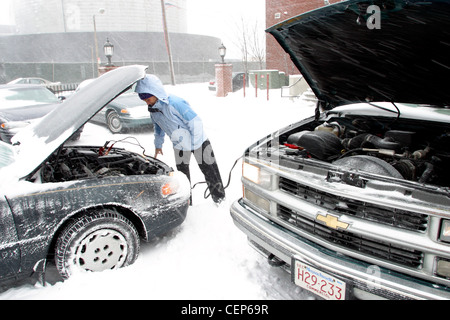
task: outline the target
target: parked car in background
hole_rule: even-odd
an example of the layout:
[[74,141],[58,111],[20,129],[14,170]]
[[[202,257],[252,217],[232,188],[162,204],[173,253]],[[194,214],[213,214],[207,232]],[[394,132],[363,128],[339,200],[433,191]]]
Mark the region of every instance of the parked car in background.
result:
[[[245,151],[243,163],[243,197],[232,204],[231,213],[235,223],[247,236],[252,246],[266,257],[271,265],[283,267],[290,271],[292,283],[325,299],[450,299],[450,93],[446,79],[450,79],[450,0],[404,0],[387,1],[351,0],[329,5],[283,22],[267,29],[291,57],[318,99],[316,114],[266,136]],[[380,28],[373,28],[373,20],[380,24]]]
[[40,78],[19,78],[9,82],[8,84],[33,84],[46,86],[57,85],[62,84],[59,82],[54,82],[50,81]]
[[44,86],[36,85],[0,85],[0,140],[9,143],[12,136],[35,120],[42,117],[61,104],[62,101],[56,97],[53,93]]
[[[232,88],[233,92],[237,91],[243,88],[244,86],[244,79],[245,77],[246,87],[249,87],[249,83],[248,74],[247,74],[243,72],[233,72],[232,75]],[[216,91],[217,89],[216,84],[216,80],[214,79],[209,82],[209,86],[208,87],[210,91]]]
[[[125,132],[131,129],[152,129],[152,121],[149,113],[147,104],[141,100],[139,98],[136,92],[131,88],[117,97],[95,115],[91,120],[91,122],[98,123],[106,126],[113,133],[118,133]],[[89,79],[82,82],[77,89],[81,88],[94,80],[95,79]]]
[[115,147],[107,143],[103,146],[65,146],[66,141],[96,113],[122,92],[145,76],[146,66],[131,66],[116,69],[100,77],[74,94],[40,120],[29,125],[12,138],[13,145],[0,142],[0,249],[0,280],[15,280],[32,274],[45,272],[47,263],[54,262],[62,277],[67,278],[76,271],[99,271],[120,268],[131,264],[137,259],[141,240],[150,241],[176,227],[184,221],[189,206],[190,186],[186,177],[173,172],[172,168],[154,158]]

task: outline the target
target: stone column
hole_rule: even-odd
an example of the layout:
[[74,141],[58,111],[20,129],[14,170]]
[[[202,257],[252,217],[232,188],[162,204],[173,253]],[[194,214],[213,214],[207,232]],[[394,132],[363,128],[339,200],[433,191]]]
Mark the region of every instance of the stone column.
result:
[[216,82],[216,96],[219,97],[224,97],[230,92],[232,92],[232,64],[216,64],[215,66]]
[[98,71],[99,76],[100,76],[110,71],[119,68],[115,66],[99,66]]

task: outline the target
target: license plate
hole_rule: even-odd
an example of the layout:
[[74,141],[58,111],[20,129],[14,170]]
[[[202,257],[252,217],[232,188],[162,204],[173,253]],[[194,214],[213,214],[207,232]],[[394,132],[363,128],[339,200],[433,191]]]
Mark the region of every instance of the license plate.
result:
[[303,263],[299,261],[295,260],[293,275],[295,284],[328,300],[345,300],[346,286],[345,282],[335,277]]

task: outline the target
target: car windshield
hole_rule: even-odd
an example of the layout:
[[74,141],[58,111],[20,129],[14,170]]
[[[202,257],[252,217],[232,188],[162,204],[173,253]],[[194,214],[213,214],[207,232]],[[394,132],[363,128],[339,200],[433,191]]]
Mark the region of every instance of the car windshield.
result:
[[11,145],[4,143],[0,141],[0,169],[9,165],[13,163],[14,161],[14,153],[12,148]]
[[31,87],[23,88],[4,88],[0,89],[0,109],[4,109],[23,106],[41,104],[47,104],[56,103],[60,100],[49,90],[43,87]]

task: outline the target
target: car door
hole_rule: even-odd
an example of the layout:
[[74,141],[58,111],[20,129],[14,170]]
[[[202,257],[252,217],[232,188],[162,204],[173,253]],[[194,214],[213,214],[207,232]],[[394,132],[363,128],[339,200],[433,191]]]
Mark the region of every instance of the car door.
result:
[[91,120],[95,122],[105,123],[106,121],[106,110],[108,107],[106,106],[103,108],[97,113],[93,116]]
[[6,198],[2,197],[0,200],[0,280],[13,276],[20,270],[20,248],[17,235],[16,227],[14,221],[13,216]]

